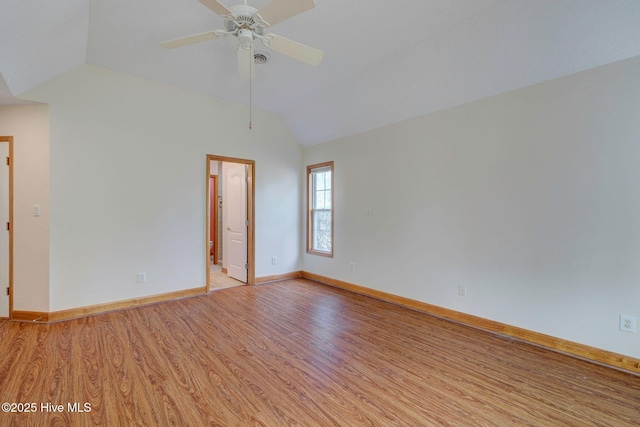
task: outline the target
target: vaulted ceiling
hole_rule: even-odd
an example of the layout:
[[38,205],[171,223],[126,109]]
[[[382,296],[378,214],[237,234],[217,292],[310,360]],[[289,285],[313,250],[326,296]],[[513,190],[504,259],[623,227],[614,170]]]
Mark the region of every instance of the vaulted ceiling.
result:
[[[252,105],[280,114],[300,143],[307,146],[371,130],[378,127],[624,59],[640,56],[640,0],[316,0],[317,7],[272,27],[273,32],[324,51],[324,60],[315,68],[253,43],[257,49],[269,52],[270,62],[256,66],[256,77],[252,82]],[[237,77],[236,38],[229,37],[171,50],[160,47],[162,41],[223,28],[223,20],[196,0],[0,0],[0,104],[13,103],[26,91],[80,65],[89,64],[242,103],[249,103],[249,82]],[[248,0],[249,4],[259,9],[270,0]],[[220,0],[229,7],[245,0]]]

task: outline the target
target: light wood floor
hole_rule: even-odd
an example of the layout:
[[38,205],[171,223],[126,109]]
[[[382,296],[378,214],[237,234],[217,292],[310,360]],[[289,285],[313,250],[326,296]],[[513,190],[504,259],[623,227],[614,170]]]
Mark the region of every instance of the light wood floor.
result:
[[[638,426],[640,419],[640,377],[582,361],[462,326],[383,302],[303,280],[293,280],[258,286],[241,286],[213,292],[207,295],[48,325],[0,321],[0,402],[65,404],[65,413],[0,413],[0,426],[122,426],[137,425],[160,426],[489,426]],[[67,402],[91,403],[91,412],[67,413]]]

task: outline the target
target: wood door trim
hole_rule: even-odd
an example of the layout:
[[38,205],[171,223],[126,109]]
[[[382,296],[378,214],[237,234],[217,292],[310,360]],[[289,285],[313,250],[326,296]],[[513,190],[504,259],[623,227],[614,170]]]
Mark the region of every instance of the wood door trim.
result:
[[[219,216],[218,218],[218,200],[219,196],[218,189],[219,184],[218,181],[218,175],[210,174],[210,179],[213,179],[214,187],[214,196],[215,208],[214,212],[209,211],[209,215],[210,217],[213,213],[213,219],[209,217],[209,225],[213,222],[213,234],[214,238],[213,245],[213,265],[218,263],[219,248],[218,235],[219,232],[218,227]],[[209,210],[211,207],[211,202],[209,199]],[[210,187],[209,189],[209,197],[210,195]]]
[[8,284],[9,288],[9,319],[13,319],[13,303],[14,291],[13,280],[14,276],[13,261],[13,256],[14,236],[13,232],[14,228],[14,214],[13,210],[14,200],[13,177],[13,168],[14,162],[13,143],[14,139],[13,136],[0,136],[0,142],[7,142],[9,146],[9,156],[10,160],[9,167],[9,222],[10,226],[9,231],[9,282]]
[[[209,177],[211,174],[211,161],[216,161],[234,163],[248,165],[250,170],[247,179],[248,190],[247,193],[247,215],[249,222],[247,233],[247,262],[248,266],[247,275],[247,285],[255,285],[255,209],[254,205],[255,197],[255,161],[253,160],[208,154],[207,153],[206,176],[206,236],[210,236],[210,199]],[[206,288],[207,292],[211,290],[210,273],[209,250],[208,239],[206,239],[205,249],[206,259]]]

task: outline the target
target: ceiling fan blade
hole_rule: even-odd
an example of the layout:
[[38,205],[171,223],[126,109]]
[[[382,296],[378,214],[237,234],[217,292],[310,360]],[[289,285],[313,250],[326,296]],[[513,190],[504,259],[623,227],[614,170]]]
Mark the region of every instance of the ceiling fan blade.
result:
[[234,13],[218,0],[199,0],[201,3],[214,12],[219,15],[229,15]]
[[241,80],[247,80],[255,78],[254,53],[253,46],[249,43],[245,44],[239,43],[237,53],[238,60],[239,76]]
[[220,37],[216,32],[212,31],[185,37],[180,38],[163,42],[161,44],[162,47],[171,49],[211,40],[216,39]]
[[315,0],[273,0],[257,12],[264,21],[271,26],[304,12],[315,7]]
[[269,34],[264,37],[268,40],[266,45],[272,49],[291,57],[297,60],[316,67],[321,61],[323,57],[323,52],[319,50],[275,34]]

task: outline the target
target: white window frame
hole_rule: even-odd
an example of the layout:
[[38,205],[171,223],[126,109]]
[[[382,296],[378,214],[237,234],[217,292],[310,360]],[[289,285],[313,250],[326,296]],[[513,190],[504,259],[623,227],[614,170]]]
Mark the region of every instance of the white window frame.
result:
[[[307,253],[312,254],[329,257],[333,257],[334,237],[334,202],[334,161],[321,163],[307,166]],[[315,243],[317,241],[315,220],[317,211],[329,211],[331,218],[330,225],[329,250],[319,249]],[[318,203],[316,198],[320,191],[326,192],[328,190],[316,190],[314,182],[314,175],[326,172],[331,172],[329,181],[330,187],[330,197],[329,208],[316,209]]]

